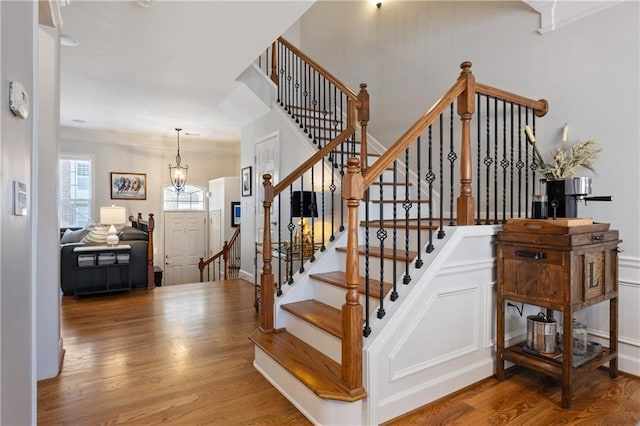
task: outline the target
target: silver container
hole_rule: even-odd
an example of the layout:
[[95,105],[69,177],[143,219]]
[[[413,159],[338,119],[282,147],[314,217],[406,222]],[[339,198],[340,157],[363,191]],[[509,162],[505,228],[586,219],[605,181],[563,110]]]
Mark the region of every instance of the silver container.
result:
[[592,183],[590,177],[571,177],[565,179],[565,189],[564,193],[568,196],[573,196],[578,199],[582,199],[591,193],[592,189]]
[[556,338],[557,324],[555,320],[547,318],[544,313],[540,312],[539,314],[527,316],[527,346],[539,352],[552,353],[556,351]]

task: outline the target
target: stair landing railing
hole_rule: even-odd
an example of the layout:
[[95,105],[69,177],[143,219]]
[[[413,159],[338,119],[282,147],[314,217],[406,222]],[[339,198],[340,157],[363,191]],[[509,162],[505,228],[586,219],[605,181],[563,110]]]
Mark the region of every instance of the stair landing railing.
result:
[[241,225],[238,225],[230,240],[224,242],[223,248],[206,260],[200,258],[198,266],[199,268],[200,282],[204,282],[206,273],[206,281],[213,281],[235,279],[239,278],[241,248],[240,247],[240,233]]

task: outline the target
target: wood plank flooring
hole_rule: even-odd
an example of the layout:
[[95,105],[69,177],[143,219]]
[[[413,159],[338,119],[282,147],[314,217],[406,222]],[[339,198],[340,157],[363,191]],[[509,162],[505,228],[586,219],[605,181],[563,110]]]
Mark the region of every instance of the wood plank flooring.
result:
[[[189,284],[79,299],[63,297],[61,325],[66,353],[62,371],[59,377],[38,382],[38,425],[86,425],[109,424],[152,425],[306,425],[311,423],[253,368],[253,346],[247,337],[257,328],[258,318],[253,307],[253,287],[240,279],[224,282]],[[633,426],[640,422],[640,379],[624,376],[610,381],[605,370],[598,370],[577,386],[572,410],[560,409],[560,387],[558,383],[537,374],[521,370],[503,383],[491,378],[389,423],[393,425],[544,425],[548,424]]]

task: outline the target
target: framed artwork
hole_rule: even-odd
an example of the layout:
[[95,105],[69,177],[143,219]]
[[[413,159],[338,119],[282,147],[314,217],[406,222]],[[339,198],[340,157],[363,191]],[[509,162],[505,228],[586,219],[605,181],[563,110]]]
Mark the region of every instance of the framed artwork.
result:
[[142,173],[133,173],[111,172],[110,177],[111,199],[140,200],[146,200],[146,187],[147,185],[146,174]]
[[241,220],[241,209],[240,202],[231,202],[231,225],[232,227],[236,227],[240,224]]
[[252,168],[253,167],[249,166],[242,169],[241,178],[241,183],[242,187],[241,189],[241,193],[243,197],[252,195]]

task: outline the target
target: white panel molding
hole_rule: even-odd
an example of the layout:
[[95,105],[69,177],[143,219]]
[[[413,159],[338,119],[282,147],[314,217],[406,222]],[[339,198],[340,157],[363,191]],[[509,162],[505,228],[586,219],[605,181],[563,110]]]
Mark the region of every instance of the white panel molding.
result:
[[437,276],[444,276],[478,271],[480,270],[493,269],[496,263],[496,259],[488,257],[484,258],[471,259],[467,261],[461,261],[448,263],[441,268]]
[[485,339],[484,347],[485,349],[494,347],[495,339],[493,334],[495,319],[495,312],[494,305],[495,299],[494,295],[497,282],[493,281],[484,286],[484,307],[485,311],[484,318],[485,316],[484,328],[485,326],[484,335],[484,341]]
[[392,382],[435,366],[460,357],[478,350],[479,346],[479,331],[478,322],[474,321],[472,333],[472,344],[457,349],[423,361],[408,367],[398,368],[393,364],[397,363],[396,357],[406,349],[406,344],[411,340],[410,338],[418,327],[424,327],[423,319],[439,299],[458,296],[473,293],[475,297],[474,310],[472,317],[477,318],[478,314],[479,298],[478,293],[479,287],[478,285],[448,290],[434,293],[418,312],[411,324],[405,331],[396,345],[389,355],[389,381]]

